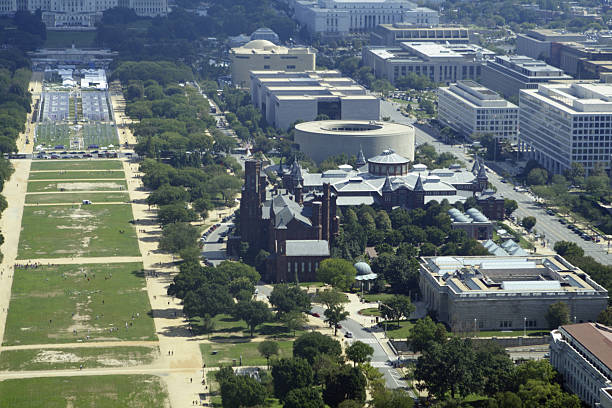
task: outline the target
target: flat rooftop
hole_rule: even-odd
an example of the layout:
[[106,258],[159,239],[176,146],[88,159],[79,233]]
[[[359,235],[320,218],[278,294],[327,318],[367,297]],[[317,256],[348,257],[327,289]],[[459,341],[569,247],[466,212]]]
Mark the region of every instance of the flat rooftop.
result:
[[561,326],[561,329],[566,332],[605,365],[608,369],[612,370],[612,328],[600,324],[588,323],[574,324]]
[[462,257],[443,256],[437,257],[421,257],[421,270],[425,272],[441,286],[447,287],[457,294],[504,294],[510,296],[517,293],[527,294],[540,293],[559,294],[564,293],[600,294],[607,293],[605,289],[592,280],[586,273],[570,264],[558,255],[552,256],[544,256],[535,255],[522,257],[512,256]]
[[612,84],[608,83],[569,83],[557,84],[550,83],[539,85],[538,89],[520,91],[528,94],[542,102],[571,114],[593,114],[597,113],[606,114],[612,114]]

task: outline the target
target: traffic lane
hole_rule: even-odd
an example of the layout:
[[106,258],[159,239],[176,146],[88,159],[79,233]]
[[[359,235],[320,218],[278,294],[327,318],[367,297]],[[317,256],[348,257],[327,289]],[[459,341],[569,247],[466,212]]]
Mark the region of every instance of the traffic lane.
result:
[[231,223],[222,223],[219,227],[210,233],[209,234],[204,243],[202,249],[202,254],[206,259],[210,261],[215,265],[226,259],[226,243],[224,242],[220,243],[216,241],[220,238],[222,233],[228,230]]

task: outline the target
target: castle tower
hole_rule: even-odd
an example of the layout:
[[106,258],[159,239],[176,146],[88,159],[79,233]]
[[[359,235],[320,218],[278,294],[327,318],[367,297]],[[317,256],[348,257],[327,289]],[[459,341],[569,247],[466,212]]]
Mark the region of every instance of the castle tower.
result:
[[253,244],[259,240],[260,223],[262,214],[262,197],[263,195],[261,191],[262,187],[260,178],[261,164],[258,160],[247,160],[245,163],[245,179],[242,191],[240,206],[240,222],[241,236],[242,240]]
[[330,183],[324,183],[323,186],[322,209],[322,239],[329,241],[330,235],[330,222],[331,218],[330,209],[331,190]]
[[385,209],[389,211],[392,209],[393,203],[393,189],[389,175],[389,174],[388,170],[387,173],[384,184],[382,188],[383,205]]
[[482,192],[483,191],[487,188],[488,184],[488,176],[487,176],[485,167],[483,163],[480,163],[477,178],[477,185],[478,191]]
[[413,192],[414,198],[413,204],[413,208],[422,208],[424,207],[424,203],[425,191],[420,173],[415,184],[415,187]]

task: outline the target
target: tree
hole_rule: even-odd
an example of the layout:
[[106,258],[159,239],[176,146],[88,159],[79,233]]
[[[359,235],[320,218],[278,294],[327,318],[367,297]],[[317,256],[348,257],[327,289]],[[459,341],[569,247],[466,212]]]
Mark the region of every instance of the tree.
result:
[[566,303],[560,301],[550,305],[545,316],[551,330],[557,329],[558,327],[569,323],[570,317],[569,308]]
[[323,391],[323,401],[333,408],[338,407],[343,401],[350,400],[355,400],[361,403],[362,406],[366,396],[366,381],[365,377],[359,368],[348,366],[350,365],[343,365],[338,367],[327,376],[325,383],[325,387]]
[[474,346],[476,353],[476,360],[479,364],[481,377],[480,381],[479,390],[490,396],[508,389],[509,384],[512,384],[513,377],[514,363],[504,348],[496,343],[491,341],[475,344]]
[[403,391],[398,389],[391,390],[383,389],[375,393],[374,393],[372,401],[372,408],[411,408],[414,406],[414,402],[410,396],[410,395]]
[[543,406],[553,408],[579,408],[582,406],[580,400],[576,395],[563,392],[559,384],[534,380],[528,380],[525,384],[521,385],[517,394],[521,400],[524,407],[536,407]]
[[342,293],[335,289],[326,289],[328,290],[321,291],[316,295],[315,300],[317,302],[323,304],[326,308],[330,308],[337,305],[348,302],[347,296],[343,293]]
[[442,323],[436,323],[428,316],[423,319],[418,319],[410,332],[408,339],[408,342],[413,352],[422,352],[430,347],[433,343],[442,344],[447,340],[448,336],[446,329]]
[[265,302],[257,301],[240,301],[235,305],[233,314],[237,318],[244,319],[250,330],[250,336],[253,337],[256,326],[272,319],[272,315]]
[[567,258],[580,258],[584,256],[584,250],[577,244],[573,242],[565,241],[557,241],[554,245],[554,250],[560,255]]
[[514,379],[513,384],[513,389],[518,390],[519,386],[528,382],[526,381],[533,380],[540,381],[548,383],[554,380],[556,373],[550,363],[546,360],[528,360],[518,365],[513,372]]
[[385,302],[380,304],[380,311],[383,317],[386,319],[396,320],[398,328],[400,325],[400,319],[403,317],[408,318],[411,313],[415,311],[415,307],[407,296],[399,295],[395,295]]
[[199,234],[197,228],[190,224],[181,222],[181,223],[168,224],[163,227],[162,236],[159,242],[159,248],[164,251],[177,253],[186,248],[192,247],[196,247]]
[[349,360],[353,361],[354,365],[358,364],[362,364],[371,360],[374,350],[371,346],[360,341],[356,341],[352,344],[346,348],[346,355]]
[[281,318],[282,321],[287,328],[289,332],[293,332],[294,337],[297,331],[296,330],[300,329],[306,325],[308,321],[304,313],[296,310],[294,310],[283,315]]
[[280,285],[275,285],[273,290],[269,297],[270,303],[276,308],[279,315],[282,315],[294,311],[305,312],[309,311],[311,307],[310,298],[306,291],[301,289],[299,286],[295,285],[282,284]]
[[417,380],[423,383],[422,388],[426,388],[430,393],[440,399],[445,399],[450,393],[450,397],[463,397],[476,389],[480,379],[480,370],[476,363],[474,351],[469,341],[453,337],[442,345],[435,343],[423,351],[422,355],[418,358],[414,375]]
[[527,184],[532,185],[545,185],[548,179],[548,172],[545,170],[541,168],[535,168],[530,171],[529,172],[526,179]]
[[321,262],[317,271],[317,279],[331,285],[340,290],[348,290],[355,281],[356,271],[353,265],[348,260],[333,258],[328,258]]
[[510,216],[518,207],[517,201],[505,198],[504,201],[504,211],[506,216]]
[[248,376],[239,375],[235,375],[231,368],[227,367],[229,371],[226,370],[217,375],[217,381],[219,382],[223,408],[247,407],[251,407],[263,405],[267,397],[267,392],[264,386],[255,379]]
[[209,339],[210,339],[210,333],[214,332],[215,324],[215,320],[208,314],[203,315],[205,316],[201,316],[201,321],[199,327],[201,331],[202,332],[207,334]]
[[286,396],[284,401],[283,408],[324,408],[325,405],[322,399],[320,392],[316,388],[312,387],[307,387],[303,388],[299,388],[291,390]]
[[258,350],[260,354],[266,358],[267,362],[268,370],[270,365],[269,360],[270,362],[270,357],[274,355],[278,355],[279,351],[279,344],[276,342],[268,340],[265,340],[258,345]]
[[570,169],[568,173],[568,177],[574,185],[578,185],[579,186],[583,184],[586,173],[584,168],[582,164],[577,162],[571,162]]
[[[372,263],[372,269],[376,272],[382,274],[384,278],[394,289],[394,291],[405,293],[409,293],[411,289],[416,289],[418,285],[419,264],[416,259],[399,256],[389,253],[384,253],[375,258]],[[419,229],[423,234],[425,233]]]
[[197,215],[195,211],[186,207],[184,203],[175,203],[173,204],[165,205],[160,207],[157,215],[159,222],[163,225],[180,222],[189,222],[197,220]]
[[166,184],[161,186],[150,194],[147,198],[147,203],[149,206],[153,205],[157,205],[159,206],[171,204],[177,202],[183,202],[188,201],[189,197],[189,193],[182,187]]
[[274,362],[272,366],[272,374],[274,389],[274,396],[283,400],[291,390],[301,388],[308,387],[313,384],[313,372],[311,367],[305,359],[295,358],[283,358]]
[[298,337],[293,344],[293,355],[296,357],[300,357],[305,359],[312,365],[318,355],[326,354],[336,359],[338,359],[342,353],[341,344],[336,340],[318,332],[309,332]]
[[598,322],[607,326],[612,326],[612,307],[608,306],[608,307],[600,312],[597,319]]
[[349,316],[349,312],[345,311],[343,305],[336,305],[324,311],[325,320],[330,326],[334,328],[334,336],[338,335],[337,334],[338,324],[343,320],[344,320]]
[[524,217],[521,222],[523,227],[528,231],[530,231],[536,224],[536,218],[532,216],[527,216],[529,217]]

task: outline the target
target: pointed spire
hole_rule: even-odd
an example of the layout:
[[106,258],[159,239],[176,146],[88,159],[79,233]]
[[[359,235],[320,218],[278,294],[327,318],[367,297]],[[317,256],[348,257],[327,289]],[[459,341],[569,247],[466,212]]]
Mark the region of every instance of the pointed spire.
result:
[[424,188],[420,172],[419,175],[415,184],[414,191],[424,191]]
[[480,163],[477,177],[480,179],[487,179],[488,177],[486,173],[485,167],[483,163]]
[[479,161],[477,158],[474,162],[471,172],[475,175],[477,175],[478,174],[480,165],[479,166]]
[[389,192],[393,191],[392,185],[391,182],[389,175],[389,174],[388,170],[387,172],[384,184],[382,188],[382,191],[385,192]]
[[367,164],[363,151],[361,146],[360,144],[360,149],[358,153],[356,162],[356,166],[359,167],[363,166]]

